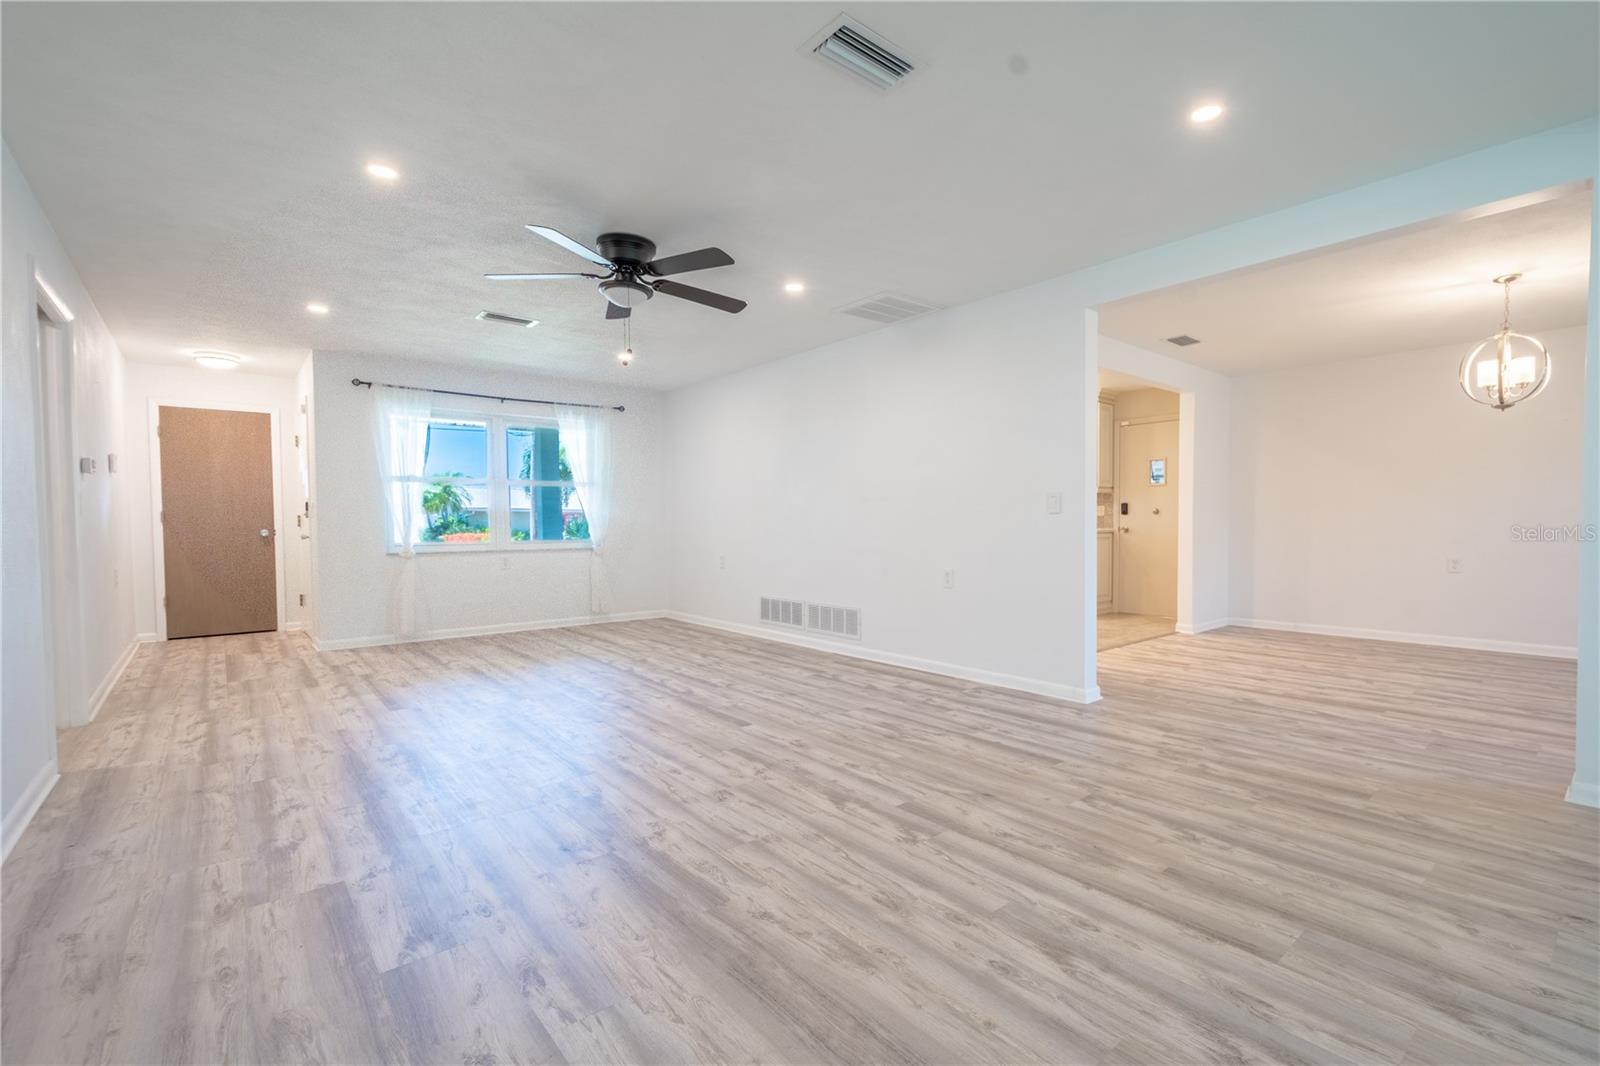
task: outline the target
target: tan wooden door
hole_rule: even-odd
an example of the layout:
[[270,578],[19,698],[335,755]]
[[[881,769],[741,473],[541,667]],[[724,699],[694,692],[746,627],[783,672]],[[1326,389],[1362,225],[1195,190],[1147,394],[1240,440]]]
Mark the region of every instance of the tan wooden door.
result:
[[[1169,618],[1176,617],[1178,533],[1178,425],[1176,421],[1122,425],[1118,445],[1118,496],[1128,507],[1128,515],[1118,515],[1117,571],[1119,580],[1115,601],[1118,612]],[[1153,474],[1152,463],[1161,464]]]
[[158,415],[167,627],[168,639],[277,629],[273,463],[270,415],[259,413],[161,406]]

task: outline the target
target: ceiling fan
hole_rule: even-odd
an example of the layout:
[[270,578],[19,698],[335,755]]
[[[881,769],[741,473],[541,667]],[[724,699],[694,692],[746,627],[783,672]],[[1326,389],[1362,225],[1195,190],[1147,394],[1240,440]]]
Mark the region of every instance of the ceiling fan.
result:
[[666,276],[734,264],[734,260],[719,248],[711,247],[655,260],[656,245],[651,241],[638,235],[618,232],[604,233],[597,238],[598,252],[550,227],[529,224],[526,229],[605,269],[608,273],[529,273],[485,274],[486,279],[499,281],[594,279],[607,301],[607,319],[628,318],[633,308],[640,305],[658,292],[731,313],[738,313],[747,306],[747,302],[670,280]]

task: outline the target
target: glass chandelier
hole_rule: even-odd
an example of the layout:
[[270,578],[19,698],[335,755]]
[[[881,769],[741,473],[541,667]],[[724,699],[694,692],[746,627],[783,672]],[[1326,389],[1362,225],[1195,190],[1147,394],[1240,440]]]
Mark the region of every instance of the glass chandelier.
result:
[[1522,277],[1519,272],[1496,277],[1493,281],[1504,288],[1504,315],[1500,329],[1471,350],[1461,364],[1460,383],[1463,390],[1472,400],[1503,411],[1521,401],[1537,396],[1548,384],[1551,373],[1551,357],[1544,344],[1534,337],[1514,332],[1510,323],[1510,285]]

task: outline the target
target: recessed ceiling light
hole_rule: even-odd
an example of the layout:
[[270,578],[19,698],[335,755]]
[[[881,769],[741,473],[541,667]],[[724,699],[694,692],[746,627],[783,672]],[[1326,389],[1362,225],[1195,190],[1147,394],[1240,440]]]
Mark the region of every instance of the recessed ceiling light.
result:
[[366,172],[372,177],[387,181],[395,181],[399,176],[398,170],[391,166],[380,162],[371,162],[366,165]]
[[228,370],[235,369],[243,362],[238,356],[225,352],[213,350],[196,350],[191,353],[197,365],[203,368],[218,370]]
[[1191,121],[1196,124],[1205,124],[1210,123],[1221,117],[1226,109],[1219,103],[1207,103],[1193,109],[1190,114]]
[[329,313],[330,309],[328,305],[318,302],[311,302],[306,304],[306,311],[315,315],[325,315]]
[[784,292],[792,294],[799,294],[804,292],[806,288],[805,284],[800,281],[789,281],[784,286]]

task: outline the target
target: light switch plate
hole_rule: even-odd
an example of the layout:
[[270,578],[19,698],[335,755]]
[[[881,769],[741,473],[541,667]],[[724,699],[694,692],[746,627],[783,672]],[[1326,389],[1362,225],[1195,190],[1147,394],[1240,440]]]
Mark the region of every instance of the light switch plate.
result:
[[1047,514],[1055,515],[1062,513],[1063,505],[1063,497],[1061,493],[1050,493],[1046,495],[1046,506]]
[[89,457],[81,457],[79,461],[79,470],[80,474],[86,475],[94,473],[95,469],[95,461]]

